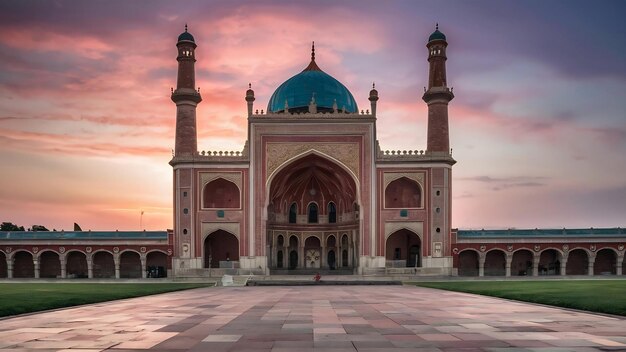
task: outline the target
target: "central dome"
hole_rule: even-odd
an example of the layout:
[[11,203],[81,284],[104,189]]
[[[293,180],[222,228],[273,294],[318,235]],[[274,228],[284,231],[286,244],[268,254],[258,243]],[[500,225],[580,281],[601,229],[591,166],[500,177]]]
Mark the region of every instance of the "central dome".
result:
[[350,91],[341,83],[331,76],[321,70],[315,62],[315,53],[313,48],[311,62],[303,71],[289,79],[280,85],[272,95],[269,101],[267,111],[270,112],[284,112],[286,104],[288,107],[289,112],[307,112],[309,105],[313,98],[317,106],[317,112],[333,112],[335,105],[338,111],[345,109],[345,112],[352,113],[358,112],[358,107]]

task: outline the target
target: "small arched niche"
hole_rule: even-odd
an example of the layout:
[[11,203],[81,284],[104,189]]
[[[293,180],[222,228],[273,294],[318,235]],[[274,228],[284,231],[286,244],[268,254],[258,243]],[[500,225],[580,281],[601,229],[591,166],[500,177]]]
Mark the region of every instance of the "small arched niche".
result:
[[218,178],[206,184],[203,193],[203,208],[234,209],[240,209],[240,192],[238,187],[232,182],[222,178]]

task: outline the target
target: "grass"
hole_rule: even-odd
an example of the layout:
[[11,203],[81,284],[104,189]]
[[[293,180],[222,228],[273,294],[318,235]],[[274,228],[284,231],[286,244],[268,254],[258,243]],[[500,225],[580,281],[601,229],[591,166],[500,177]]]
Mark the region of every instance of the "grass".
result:
[[420,286],[455,291],[465,292],[536,303],[603,313],[626,316],[626,280],[551,280],[549,281],[480,281],[426,282],[410,283]]
[[205,284],[179,283],[51,283],[0,283],[0,316],[6,316],[79,305],[135,297],[209,286]]

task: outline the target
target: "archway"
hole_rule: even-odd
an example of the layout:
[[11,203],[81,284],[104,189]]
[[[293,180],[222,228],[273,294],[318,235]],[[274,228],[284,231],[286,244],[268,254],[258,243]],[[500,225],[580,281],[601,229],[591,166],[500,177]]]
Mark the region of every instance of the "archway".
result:
[[204,264],[205,268],[232,268],[235,262],[239,262],[239,242],[236,236],[224,230],[218,230],[209,234],[204,241]]
[[141,259],[139,253],[132,251],[126,251],[120,254],[120,278],[141,278],[142,276]]
[[391,234],[386,241],[386,259],[388,267],[417,267],[421,266],[421,252],[420,254],[421,240],[417,234],[407,229],[401,229]]
[[297,237],[292,235],[289,239],[289,263],[288,268],[291,269],[296,269],[298,266],[298,262],[299,258],[298,253],[298,244],[299,242]]
[[313,236],[309,236],[305,241],[304,252],[305,250],[305,268],[321,268],[321,244],[319,238]]
[[608,248],[604,248],[598,251],[597,250],[594,266],[594,275],[616,275],[617,260],[617,256],[614,250]]
[[67,278],[88,278],[88,269],[87,258],[85,254],[81,252],[77,251],[72,251],[66,254],[66,272]]
[[8,273],[7,266],[6,256],[4,252],[0,251],[0,278],[6,278],[8,277]]
[[492,250],[486,253],[484,267],[484,276],[506,276],[506,257],[505,253],[501,250]]
[[561,255],[557,250],[553,249],[546,249],[541,253],[538,267],[538,271],[539,275],[560,275],[561,263],[560,259]]
[[13,256],[13,278],[34,278],[34,266],[33,257],[30,252],[22,251],[18,251]]
[[328,268],[332,270],[336,269],[337,265],[336,252],[336,239],[334,235],[332,235],[327,238],[326,243],[327,256],[326,260],[326,264]]
[[93,278],[115,278],[115,265],[113,255],[109,252],[103,251],[99,251],[94,254],[92,258],[93,264]]
[[167,270],[170,265],[167,264],[169,263],[167,254],[159,251],[152,251],[147,254],[146,259],[146,263],[147,277],[152,278],[162,278],[167,277]]
[[511,276],[532,276],[533,272],[533,253],[529,250],[525,249],[521,249],[513,253],[511,264]]
[[575,249],[569,252],[566,267],[566,275],[588,275],[588,265],[589,261],[587,253],[585,250],[578,248],[580,249]]
[[349,246],[349,242],[347,234],[343,234],[341,238],[341,250],[342,248],[341,257],[341,266],[344,267],[349,267],[349,250],[348,252]]
[[479,260],[478,253],[473,250],[463,250],[458,255],[458,276],[479,276]]
[[61,265],[60,260],[58,254],[52,251],[47,251],[40,253],[39,260],[40,278],[61,278]]
[[203,208],[232,209],[240,209],[240,195],[239,188],[232,182],[219,177],[205,185],[203,193]]
[[327,209],[328,219],[328,223],[336,223],[337,221],[337,211],[336,206],[334,202],[329,202],[328,205]]
[[402,177],[389,183],[385,189],[385,208],[417,208],[421,207],[421,191],[420,187],[416,181],[408,179],[407,177]]

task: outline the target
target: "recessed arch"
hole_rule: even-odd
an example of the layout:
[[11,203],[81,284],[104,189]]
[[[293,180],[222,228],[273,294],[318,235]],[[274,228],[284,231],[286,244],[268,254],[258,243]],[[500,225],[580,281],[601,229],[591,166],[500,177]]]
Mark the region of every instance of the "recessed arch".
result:
[[294,224],[297,223],[297,217],[298,209],[297,204],[296,202],[292,202],[290,207],[289,210],[289,217],[288,221],[290,224]]
[[587,275],[589,266],[589,253],[586,249],[582,248],[574,248],[569,251],[566,266],[566,275]]
[[79,250],[71,250],[66,253],[66,274],[67,278],[88,278],[88,273],[87,254]]
[[58,253],[54,251],[50,250],[45,250],[38,253],[40,274],[39,275],[40,278],[61,278],[61,266],[60,257]]
[[310,223],[318,223],[319,221],[319,208],[317,204],[318,203],[311,201],[307,206],[307,222]]
[[410,230],[403,228],[392,233],[386,238],[385,247],[385,258],[387,262],[387,266],[400,267],[417,267],[421,266],[421,239],[418,234]]
[[113,255],[111,252],[104,250],[99,250],[92,253],[93,271],[93,278],[115,278],[115,264]]
[[232,267],[233,264],[230,262],[235,262],[239,261],[239,241],[236,235],[227,231],[219,229],[208,234],[204,239],[203,253],[204,259],[204,267],[209,268]]
[[385,187],[384,196],[385,194],[384,200],[385,202],[384,207],[389,209],[418,208],[422,208],[422,189],[420,183],[403,176],[392,181]]
[[484,272],[484,276],[506,276],[506,254],[503,250],[499,249],[492,249],[485,253]]
[[333,201],[329,201],[331,202],[328,202],[327,209],[328,223],[336,223],[337,221],[337,207]]
[[13,278],[34,278],[34,267],[33,256],[31,252],[24,250],[20,250],[13,253],[12,257],[13,265]]
[[529,249],[525,248],[521,248],[514,251],[512,256],[511,265],[511,276],[531,276],[533,273],[533,261],[534,253]]
[[170,261],[166,252],[161,250],[155,249],[147,252],[146,257],[146,265],[147,277],[152,278],[160,278],[167,277],[167,271],[171,266]]
[[8,277],[7,258],[5,253],[1,250],[0,251],[0,278],[6,278]]
[[203,208],[208,209],[240,209],[241,199],[241,193],[239,187],[233,182],[220,177],[209,182],[204,186],[202,194],[203,196]]
[[120,278],[142,278],[141,255],[136,251],[128,249],[121,252],[119,258],[119,264]]
[[547,248],[542,250],[540,254],[540,258],[538,266],[538,275],[561,275],[561,269],[562,253],[558,249],[554,248]]
[[601,249],[597,250],[594,263],[594,275],[616,275],[617,271],[617,253],[614,249],[609,247],[606,247]]
[[458,276],[479,276],[479,252],[473,249],[463,249],[458,254]]

